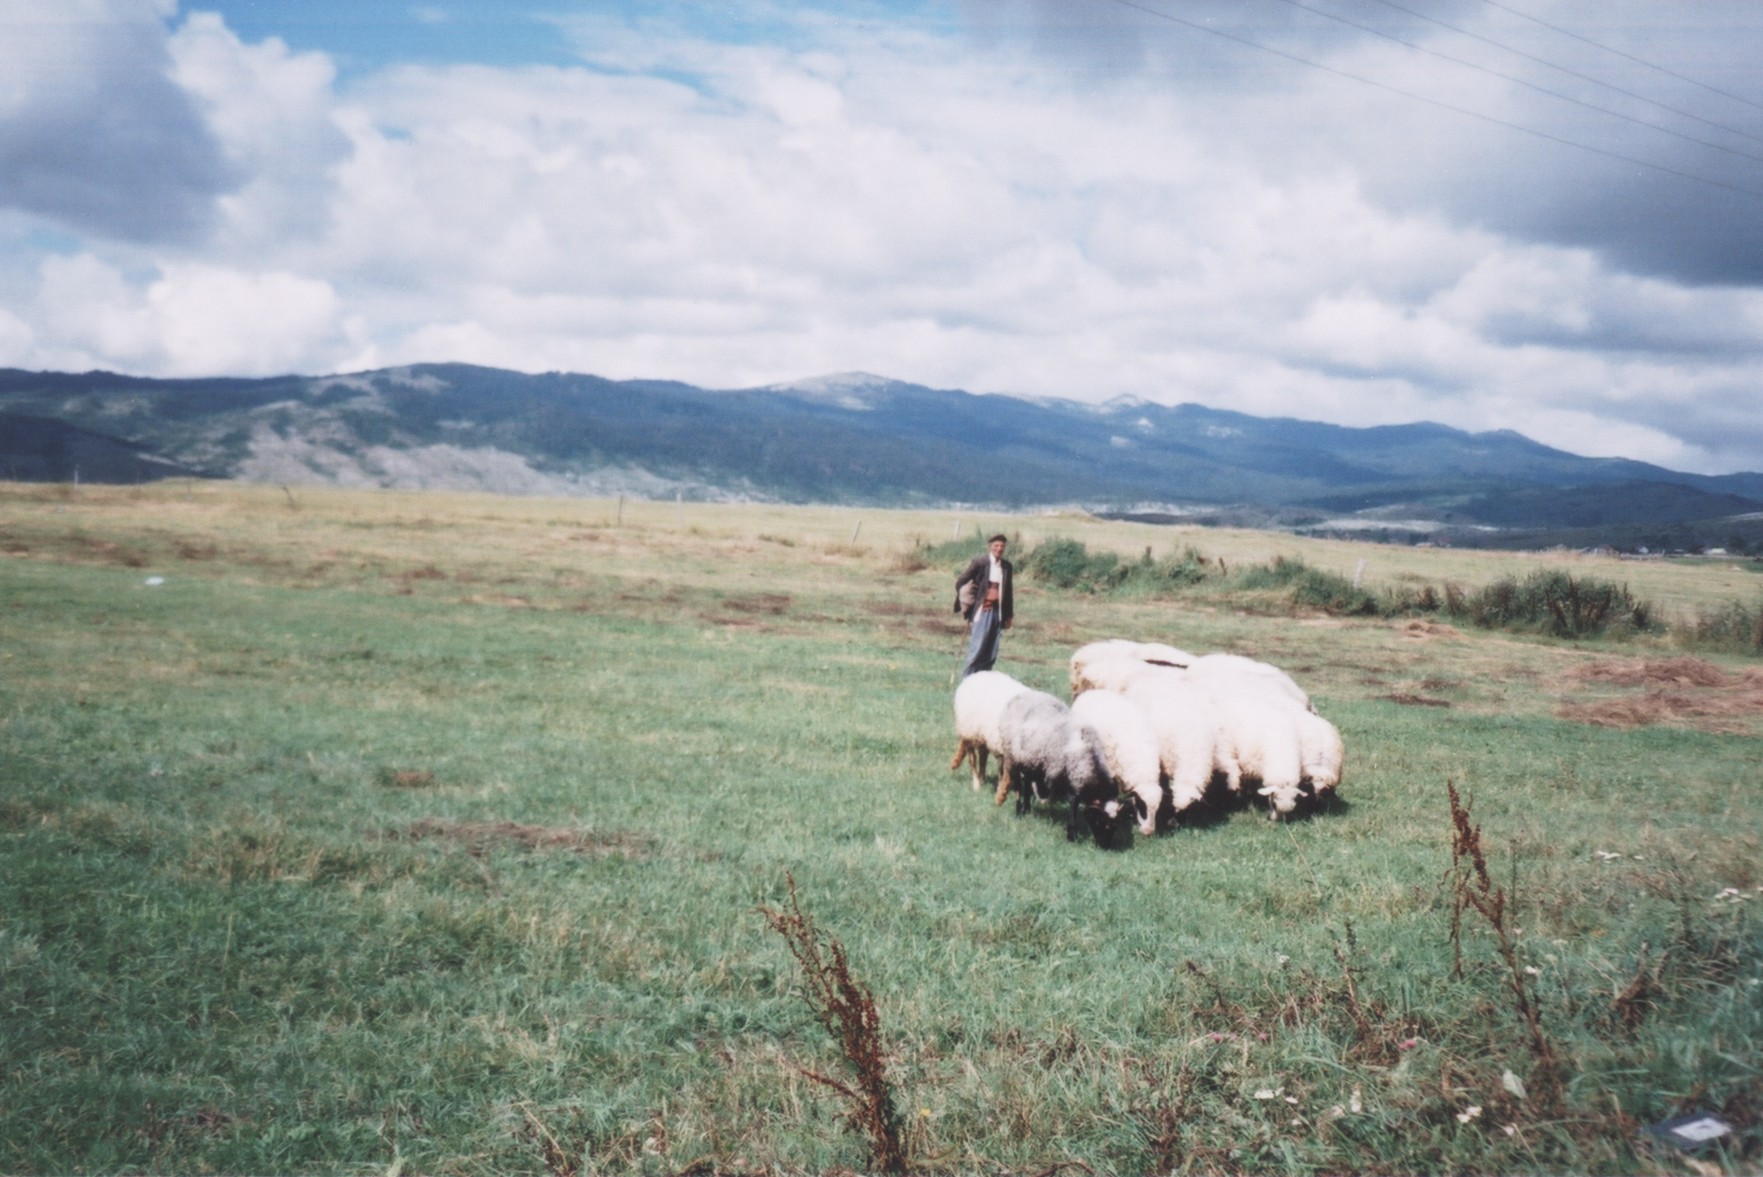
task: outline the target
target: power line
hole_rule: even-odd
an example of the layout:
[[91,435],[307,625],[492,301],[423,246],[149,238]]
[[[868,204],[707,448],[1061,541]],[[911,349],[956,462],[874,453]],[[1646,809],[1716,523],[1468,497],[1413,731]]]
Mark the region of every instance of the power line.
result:
[[[1451,24],[1391,0],[1376,0],[1385,6],[1542,65],[1546,67],[1677,115],[1755,142],[1763,143],[1763,138],[1743,130],[1670,105],[1595,77],[1580,72],[1483,35]],[[1648,63],[1632,58],[1644,66]]]
[[1410,91],[1310,59],[1130,0],[1110,0],[1116,5],[1277,56],[1296,63],[1452,112],[1558,144],[1625,163],[1763,200],[1763,191],[1698,175],[1565,138],[1561,136]]
[[1471,69],[1557,99],[1701,146],[1757,162],[1763,163],[1763,156],[1721,145],[1601,106],[1578,98],[1407,40],[1365,24],[1315,8],[1298,0],[1279,0],[1279,2],[1309,13],[1364,32],[1429,56]]
[[1678,80],[1759,110],[1763,110],[1763,104],[1675,72],[1667,68],[1616,48],[1606,45],[1493,0],[1482,0],[1487,4],[1557,33],[1652,69]]

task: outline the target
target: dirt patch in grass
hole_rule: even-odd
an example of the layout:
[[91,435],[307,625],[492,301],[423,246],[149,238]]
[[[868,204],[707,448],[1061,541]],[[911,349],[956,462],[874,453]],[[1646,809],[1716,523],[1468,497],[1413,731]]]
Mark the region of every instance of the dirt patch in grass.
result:
[[1415,639],[1453,638],[1462,636],[1461,631],[1452,625],[1428,621],[1423,619],[1410,619],[1400,629],[1404,637]]
[[[916,617],[932,614],[943,617],[946,606],[939,608],[934,604],[883,599],[864,602],[862,607],[865,612],[876,615],[896,617]],[[946,616],[955,616],[951,610]]]
[[1743,683],[1747,676],[1730,674],[1712,663],[1690,656],[1653,660],[1601,660],[1576,669],[1571,676],[1580,682],[1624,686],[1690,686],[1724,688]]
[[747,596],[728,597],[720,602],[722,608],[741,613],[777,616],[784,614],[794,601],[788,594],[774,593],[760,593]]
[[1406,706],[1419,706],[1439,708],[1452,708],[1452,702],[1443,699],[1421,695],[1409,692],[1396,692],[1379,696],[1383,700]]
[[102,563],[115,564],[132,568],[144,567],[148,562],[148,556],[137,549],[104,539],[81,536],[75,536],[72,545],[84,556]]
[[1568,677],[1575,687],[1613,687],[1640,688],[1640,693],[1593,699],[1569,699],[1556,708],[1556,717],[1576,722],[1626,729],[1658,725],[1682,726],[1713,733],[1749,734],[1763,721],[1763,672],[1732,673],[1702,659],[1687,657],[1649,660],[1600,660],[1576,669]]
[[567,827],[551,827],[503,821],[491,822],[456,822],[437,819],[420,819],[401,831],[389,831],[386,836],[398,840],[440,839],[460,844],[472,855],[481,855],[501,846],[510,845],[529,850],[566,850],[586,855],[623,857],[628,860],[649,857],[654,849],[653,840],[643,836],[619,832],[586,831]]
[[534,607],[532,599],[523,596],[492,594],[471,594],[462,598],[463,603],[477,605],[496,606],[512,609],[529,609]]
[[378,770],[375,775],[376,783],[383,787],[413,789],[432,787],[436,782],[435,773],[427,770],[403,770],[386,767]]

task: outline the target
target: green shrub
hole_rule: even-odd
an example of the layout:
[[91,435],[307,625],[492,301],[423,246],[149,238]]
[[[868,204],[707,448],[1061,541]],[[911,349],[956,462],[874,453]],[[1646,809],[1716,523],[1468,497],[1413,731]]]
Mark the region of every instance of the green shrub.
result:
[[1715,610],[1702,612],[1692,621],[1680,627],[1677,635],[1681,644],[1714,651],[1763,655],[1763,598],[1750,607],[1735,600]]
[[1350,580],[1338,574],[1307,568],[1303,574],[1292,582],[1292,600],[1295,606],[1317,609],[1336,615],[1361,616],[1378,616],[1383,611],[1377,598],[1353,585]]
[[1301,560],[1279,556],[1268,564],[1249,566],[1232,575],[1231,584],[1233,588],[1251,591],[1286,588],[1312,570]]
[[1158,561],[1148,546],[1137,561],[1127,561],[1110,551],[1091,553],[1082,542],[1056,537],[1023,554],[1018,565],[1025,575],[1036,581],[1064,589],[1092,593],[1124,593],[1155,594],[1177,591],[1200,583],[1209,577],[1206,558],[1190,547],[1170,558]]
[[973,534],[934,544],[920,542],[913,552],[914,561],[922,561],[925,566],[935,566],[948,565],[958,570],[974,557],[986,551],[987,547],[986,535],[976,530]]
[[[1387,590],[1379,600],[1379,614],[1383,616],[1410,616],[1440,613],[1446,606],[1446,599],[1431,585],[1403,586]],[[1450,585],[1445,591],[1449,595]]]
[[1347,577],[1310,567],[1301,560],[1280,556],[1267,565],[1246,567],[1231,577],[1231,587],[1247,591],[1286,590],[1291,607],[1318,610],[1336,615],[1359,616],[1380,616],[1384,610],[1377,597],[1357,587]]
[[1024,555],[1021,562],[1021,571],[1032,579],[1064,589],[1094,593],[1114,589],[1126,579],[1129,570],[1113,552],[1089,553],[1082,542],[1066,539],[1054,539],[1043,543]]
[[1122,592],[1152,594],[1169,592],[1191,587],[1204,581],[1208,575],[1205,557],[1190,547],[1173,557],[1159,561],[1152,556],[1151,548],[1147,547],[1139,561],[1123,565],[1124,575],[1117,586]]
[[1454,587],[1447,587],[1447,606],[1452,616],[1484,628],[1499,628],[1547,633],[1556,637],[1579,639],[1616,631],[1643,632],[1655,627],[1651,605],[1634,597],[1626,587],[1590,578],[1577,579],[1560,570],[1541,570],[1521,581],[1507,576],[1469,594]]

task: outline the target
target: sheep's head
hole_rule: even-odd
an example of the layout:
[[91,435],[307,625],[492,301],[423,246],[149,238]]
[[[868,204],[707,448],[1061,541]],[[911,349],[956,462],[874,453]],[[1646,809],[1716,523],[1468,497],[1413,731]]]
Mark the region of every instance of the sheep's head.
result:
[[1154,805],[1138,792],[1128,793],[1125,799],[1130,809],[1128,817],[1136,823],[1139,834],[1146,837],[1169,830],[1175,826],[1175,813],[1172,795],[1168,787],[1160,785]]
[[1147,837],[1155,833],[1155,815],[1142,797],[1134,793],[1131,798],[1131,804],[1133,811],[1133,819],[1137,824],[1139,832]]
[[1104,847],[1112,845],[1116,835],[1133,817],[1135,810],[1130,801],[1119,798],[1114,798],[1103,801],[1093,802],[1084,806],[1084,816],[1096,845]]

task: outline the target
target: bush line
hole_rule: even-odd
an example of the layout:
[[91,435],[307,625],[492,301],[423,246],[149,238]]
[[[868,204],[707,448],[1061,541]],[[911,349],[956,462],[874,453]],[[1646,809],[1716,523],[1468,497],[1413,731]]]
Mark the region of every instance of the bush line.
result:
[[[1763,597],[1750,606],[1736,600],[1684,622],[1666,625],[1654,604],[1633,595],[1627,586],[1557,570],[1538,570],[1521,579],[1510,575],[1474,590],[1455,584],[1365,590],[1344,576],[1310,566],[1300,559],[1280,555],[1267,564],[1231,567],[1188,546],[1172,557],[1157,560],[1149,547],[1136,561],[1109,551],[1090,552],[1081,541],[1054,537],[1020,553],[1015,564],[1025,578],[1060,590],[1117,596],[1172,596],[1191,591],[1214,596],[1247,596],[1242,606],[1375,618],[1438,617],[1480,628],[1546,635],[1570,640],[1662,634],[1684,648],[1763,656]],[[971,557],[973,541],[966,539],[918,548],[911,563],[916,567],[936,566]]]

